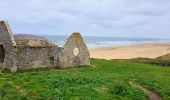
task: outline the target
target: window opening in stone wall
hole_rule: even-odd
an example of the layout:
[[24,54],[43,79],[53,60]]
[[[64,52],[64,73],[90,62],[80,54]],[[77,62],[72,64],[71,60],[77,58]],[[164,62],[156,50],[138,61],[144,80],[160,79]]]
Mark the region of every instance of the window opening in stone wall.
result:
[[54,57],[49,57],[49,60],[50,66],[54,66]]
[[74,48],[73,52],[74,56],[78,56],[80,52],[79,48],[75,47],[77,48]]
[[0,45],[0,63],[3,63],[4,61],[5,55],[5,51],[3,45]]

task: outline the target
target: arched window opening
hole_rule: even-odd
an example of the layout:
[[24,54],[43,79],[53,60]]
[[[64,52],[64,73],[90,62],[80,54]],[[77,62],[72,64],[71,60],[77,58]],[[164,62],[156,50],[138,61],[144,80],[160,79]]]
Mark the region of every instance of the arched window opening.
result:
[[73,52],[74,56],[78,56],[80,52],[79,48],[75,47],[77,48],[74,48]]

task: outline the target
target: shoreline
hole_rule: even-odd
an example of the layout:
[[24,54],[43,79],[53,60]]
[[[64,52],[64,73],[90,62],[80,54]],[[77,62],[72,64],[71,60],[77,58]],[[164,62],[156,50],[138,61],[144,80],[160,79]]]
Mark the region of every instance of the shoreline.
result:
[[144,58],[154,58],[170,53],[170,43],[143,43],[139,44],[135,44],[123,46],[111,46],[95,48],[89,48],[90,54],[92,59],[93,58],[97,58],[110,60],[111,59],[128,59],[141,57]]

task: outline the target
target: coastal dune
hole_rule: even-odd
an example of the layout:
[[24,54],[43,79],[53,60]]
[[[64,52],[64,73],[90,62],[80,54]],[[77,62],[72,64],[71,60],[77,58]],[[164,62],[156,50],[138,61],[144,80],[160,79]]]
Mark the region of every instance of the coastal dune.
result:
[[91,48],[89,49],[91,57],[92,58],[109,59],[107,60],[112,59],[127,59],[140,57],[145,58],[154,58],[170,53],[170,44],[166,43],[168,44],[162,43],[148,43],[144,44],[138,44],[126,46],[114,46],[110,47],[96,48]]

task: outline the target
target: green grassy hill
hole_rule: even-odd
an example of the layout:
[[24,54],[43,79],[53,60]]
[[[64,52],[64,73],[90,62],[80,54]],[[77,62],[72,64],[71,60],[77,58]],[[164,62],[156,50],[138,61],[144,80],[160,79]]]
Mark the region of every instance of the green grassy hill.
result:
[[156,92],[160,95],[163,100],[167,100],[170,99],[170,68],[166,67],[161,67],[154,65],[142,64],[126,61],[111,61],[95,59],[91,59],[91,63],[97,67],[84,66],[77,68],[72,68],[60,70],[54,69],[44,69],[24,71],[20,71],[15,74],[13,74],[7,71],[3,72],[0,76],[0,99],[11,100],[24,99],[28,100],[41,99],[46,99],[53,100],[51,99],[74,100],[107,100],[111,99],[126,100],[145,100],[149,97],[140,90],[130,85],[128,81],[132,81],[141,85],[144,87]]
[[143,63],[156,65],[169,67],[170,65],[170,54],[167,54],[153,59],[145,58],[137,58],[125,60],[128,61],[140,63]]

